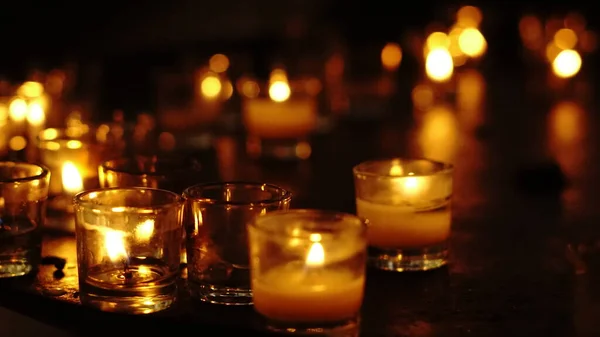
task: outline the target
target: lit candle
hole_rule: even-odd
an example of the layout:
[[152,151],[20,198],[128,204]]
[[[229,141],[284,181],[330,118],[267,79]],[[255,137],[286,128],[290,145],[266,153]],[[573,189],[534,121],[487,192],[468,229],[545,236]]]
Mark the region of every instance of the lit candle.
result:
[[337,268],[327,264],[327,258],[323,245],[319,241],[313,242],[303,263],[292,262],[279,267],[274,267],[259,278],[253,278],[252,286],[254,305],[257,311],[270,319],[283,322],[319,322],[338,321],[354,317],[358,312],[363,301],[364,281],[364,276],[358,276],[349,269],[345,268]]
[[[408,172],[405,176],[401,165],[393,165],[390,170],[390,175],[398,177],[389,181],[391,188],[375,196],[369,201],[360,198],[356,198],[357,214],[369,220],[370,226],[367,233],[369,244],[380,248],[417,247],[426,246],[446,241],[450,233],[451,215],[449,207],[438,208],[434,211],[426,211],[422,212],[416,211],[414,205],[428,199],[434,191],[435,186],[431,186],[430,179],[424,176],[414,176],[414,172]],[[382,202],[374,202],[378,199]]]
[[291,90],[285,73],[280,70],[273,72],[269,87],[269,98],[254,98],[246,100],[243,107],[244,117],[244,123],[249,134],[264,139],[271,139],[284,138],[288,139],[305,137],[315,128],[317,120],[317,110],[315,100],[309,97],[303,98],[290,98],[291,94]]
[[61,174],[63,190],[65,194],[69,195],[73,195],[83,190],[83,183],[81,175],[79,171],[75,165],[71,161],[66,161],[62,167],[62,174]]

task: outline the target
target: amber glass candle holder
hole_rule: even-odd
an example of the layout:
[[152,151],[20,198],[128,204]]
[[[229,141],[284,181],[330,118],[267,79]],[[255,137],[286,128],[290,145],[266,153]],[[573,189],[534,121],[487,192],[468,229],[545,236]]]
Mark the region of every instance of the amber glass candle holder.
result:
[[414,271],[438,268],[447,263],[447,241],[450,234],[451,222],[451,207],[453,165],[422,159],[391,159],[370,161],[359,164],[353,169],[356,194],[356,206],[358,215],[369,220],[370,225],[368,230],[369,252],[369,263],[376,268],[394,271]]
[[37,271],[40,260],[41,248],[41,235],[40,230],[45,220],[50,173],[48,169],[42,166],[28,163],[8,162],[0,162],[0,278],[23,276]]
[[255,310],[267,319],[267,327],[271,330],[282,332],[308,333],[318,331],[323,335],[342,336],[358,336],[359,313],[363,300],[365,280],[366,252],[366,221],[355,216],[343,213],[315,210],[292,210],[274,212],[258,217],[248,226],[252,285]]
[[75,196],[77,255],[79,276],[80,296],[82,303],[106,311],[139,314],[155,312],[168,308],[175,300],[177,291],[176,280],[178,275],[180,262],[180,246],[182,235],[182,201],[179,195],[165,190],[142,188],[111,188],[86,191]]

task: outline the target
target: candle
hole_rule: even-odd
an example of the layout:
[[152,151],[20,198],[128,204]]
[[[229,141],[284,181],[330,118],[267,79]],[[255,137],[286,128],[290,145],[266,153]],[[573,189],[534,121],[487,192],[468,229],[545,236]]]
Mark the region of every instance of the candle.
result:
[[450,201],[452,186],[452,165],[425,160],[394,159],[366,162],[354,167],[357,215],[367,219],[370,224],[367,235],[370,248],[370,257],[377,267],[388,270],[421,270],[442,266],[446,261],[447,249],[445,244],[450,234],[451,220]]
[[445,207],[439,210],[432,212],[426,212],[418,213],[411,207],[400,205],[394,205],[378,204],[356,198],[357,214],[362,217],[369,219],[370,223],[368,234],[367,234],[370,245],[383,248],[406,247],[421,247],[443,242],[447,239],[450,233],[451,215],[449,207]]
[[176,294],[176,279],[179,271],[181,232],[181,214],[182,202],[177,194],[163,190],[139,188],[113,188],[86,191],[75,195],[75,201],[79,280],[82,303],[96,307],[102,310],[130,313],[149,313],[165,309],[174,302]]
[[267,99],[256,98],[248,100],[244,103],[244,122],[247,130],[251,135],[265,139],[290,138],[299,138],[307,136],[315,127],[317,118],[315,101],[308,99],[295,99],[287,101],[278,102]]
[[352,318],[359,310],[363,300],[364,276],[357,277],[351,270],[339,268],[324,268],[325,256],[321,243],[317,242],[312,245],[307,257],[305,263],[291,263],[274,268],[266,273],[258,280],[254,280],[252,285],[255,309],[261,314],[275,320],[285,322],[317,322],[338,321]]
[[269,329],[278,332],[294,330],[299,333],[318,330],[323,331],[343,330],[354,331],[357,327],[358,317],[364,294],[366,245],[366,225],[362,219],[348,214],[314,210],[274,211],[256,218],[248,227],[251,261],[251,280],[255,310],[266,318]]

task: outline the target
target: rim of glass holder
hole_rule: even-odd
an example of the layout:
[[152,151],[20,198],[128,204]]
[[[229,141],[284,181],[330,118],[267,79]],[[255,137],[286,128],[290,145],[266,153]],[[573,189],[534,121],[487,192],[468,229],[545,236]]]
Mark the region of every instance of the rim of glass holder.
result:
[[[441,175],[452,174],[454,170],[454,165],[449,163],[423,158],[411,158],[395,157],[397,158],[381,159],[364,161],[353,167],[352,172],[353,170],[354,175],[359,175],[372,178],[393,179],[408,177],[428,177]],[[417,173],[409,175],[398,175],[375,172],[371,167],[378,166],[385,164],[394,164],[396,163],[400,165],[410,163],[414,163],[417,162],[426,162],[440,167],[439,168],[428,174]]]
[[[174,205],[183,206],[183,198],[177,193],[162,189],[139,187],[113,187],[111,188],[100,188],[88,190],[80,192],[73,197],[73,202],[76,207],[80,207],[102,211],[103,212],[112,211],[116,208],[119,208],[121,213],[152,213],[158,209],[168,208]],[[94,201],[95,198],[85,199],[87,197],[95,193],[95,194],[109,192],[113,192],[116,191],[133,191],[159,193],[173,197],[173,201],[169,202],[158,203],[154,205],[142,206],[109,205],[101,204]]]
[[[316,225],[314,228],[302,227],[307,230],[311,230],[309,235],[316,233],[327,233],[332,234],[349,233],[349,230],[356,229],[355,233],[359,235],[365,235],[369,224],[368,219],[352,214],[344,212],[336,211],[312,209],[292,209],[288,210],[276,210],[257,217],[247,225],[267,234],[281,238],[288,238],[293,237],[299,239],[311,240],[309,236],[304,238],[285,232],[286,225],[282,224],[277,226],[266,226],[264,222],[271,221],[275,218],[283,218],[288,217],[292,219],[297,219],[299,218],[306,219],[306,223],[311,222]],[[329,217],[331,223],[335,221],[344,222],[345,226],[324,226],[319,221],[321,217],[325,223]]]
[[[161,172],[145,172],[141,171],[137,172],[131,170],[119,168],[110,165],[110,163],[114,163],[118,162],[120,163],[134,161],[138,158],[150,159],[155,156],[138,156],[135,158],[116,158],[103,161],[100,165],[101,169],[107,172],[112,171],[110,172],[122,173],[142,177],[162,177],[166,176],[170,172],[159,171]],[[178,160],[184,160],[188,157],[184,156],[156,156],[158,161],[164,160],[171,161],[171,159]],[[186,168],[180,168],[175,171],[184,171]],[[200,164],[200,170],[202,169],[202,165]],[[190,156],[189,158],[195,158]]]
[[50,170],[45,166],[40,164],[36,164],[24,162],[8,161],[0,161],[0,167],[16,167],[21,165],[29,167],[35,167],[41,169],[41,172],[37,174],[19,178],[4,178],[0,177],[0,184],[14,183],[25,182],[33,181],[43,179],[50,174]]
[[[285,201],[290,202],[293,194],[289,191],[279,186],[273,184],[256,182],[234,181],[229,182],[222,182],[202,183],[191,186],[187,188],[183,191],[183,196],[184,200],[189,200],[205,202],[209,204],[216,205],[245,206],[266,206],[276,204]],[[210,188],[211,187],[226,187],[229,186],[249,186],[255,188],[259,188],[266,192],[269,189],[276,191],[277,196],[273,197],[269,199],[253,201],[254,202],[242,202],[221,200],[219,199],[206,198],[194,195],[193,190]]]

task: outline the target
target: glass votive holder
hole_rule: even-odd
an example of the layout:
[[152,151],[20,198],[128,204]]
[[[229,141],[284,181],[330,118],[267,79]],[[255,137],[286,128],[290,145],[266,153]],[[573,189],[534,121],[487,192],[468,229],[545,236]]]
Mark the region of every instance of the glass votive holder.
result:
[[192,185],[199,183],[203,178],[202,174],[203,168],[199,160],[193,157],[188,156],[166,155],[162,156],[136,156],[132,158],[122,158],[105,161],[99,166],[99,177],[100,187],[104,188],[117,187],[144,187],[164,189],[178,193],[182,193],[184,189]]
[[51,199],[48,206],[50,210],[72,212],[72,199],[75,194],[84,190],[98,187],[97,169],[105,150],[103,145],[95,142],[90,130],[60,129],[50,128],[42,131],[38,137],[38,146],[40,161],[49,168],[52,173],[49,192]]
[[350,214],[316,210],[292,210],[274,212],[258,217],[248,225],[251,271],[251,279],[255,310],[267,319],[267,329],[279,332],[293,332],[301,334],[317,333],[326,336],[358,336],[359,312],[363,301],[365,280],[365,268],[367,257],[366,221]]
[[41,235],[40,230],[45,220],[50,173],[48,169],[42,166],[33,164],[16,162],[0,162],[0,278],[23,276],[37,271],[41,255]]
[[284,78],[280,80],[273,80],[264,86],[257,97],[243,99],[242,105],[242,118],[247,134],[246,150],[249,156],[256,158],[271,158],[281,160],[289,160],[306,159],[310,157],[311,153],[310,137],[317,127],[318,115],[318,105],[315,97],[296,90],[292,91],[289,82]]
[[288,209],[291,198],[291,193],[277,186],[261,183],[226,182],[195,185],[185,190],[183,195],[186,201],[186,218],[185,223],[187,239],[188,284],[192,297],[210,303],[229,305],[252,305],[252,294],[250,286],[248,251],[247,224],[257,216],[275,210]]
[[182,200],[178,194],[163,190],[143,188],[112,188],[86,191],[78,194],[74,197],[76,220],[76,234],[80,297],[82,303],[105,311],[139,314],[151,313],[168,308],[175,301],[177,291],[176,280],[179,272],[182,223]]
[[451,202],[453,178],[453,165],[424,159],[389,159],[363,162],[353,168],[356,199],[357,215],[369,220],[368,238],[369,246],[369,263],[376,268],[393,271],[414,271],[434,269],[447,264],[447,240],[450,234],[451,222]]

